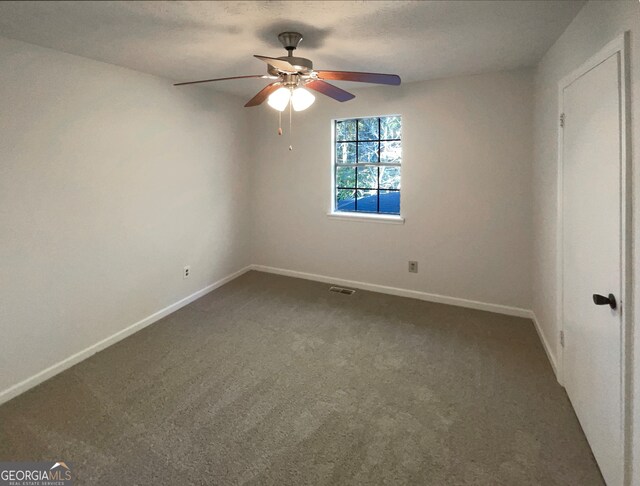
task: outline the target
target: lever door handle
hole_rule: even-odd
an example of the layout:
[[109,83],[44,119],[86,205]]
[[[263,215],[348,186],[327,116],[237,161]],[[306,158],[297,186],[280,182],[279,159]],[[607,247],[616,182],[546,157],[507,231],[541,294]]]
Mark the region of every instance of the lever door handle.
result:
[[608,297],[598,294],[593,294],[593,300],[596,305],[609,305],[612,309],[616,309],[617,305],[617,303],[614,295],[609,293]]

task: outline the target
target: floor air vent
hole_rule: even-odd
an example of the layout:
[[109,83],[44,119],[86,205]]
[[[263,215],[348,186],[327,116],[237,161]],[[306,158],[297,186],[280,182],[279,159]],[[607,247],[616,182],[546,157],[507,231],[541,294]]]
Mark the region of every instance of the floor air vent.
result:
[[356,292],[354,291],[356,290],[333,286],[328,290],[331,292],[339,293],[344,294],[351,295]]

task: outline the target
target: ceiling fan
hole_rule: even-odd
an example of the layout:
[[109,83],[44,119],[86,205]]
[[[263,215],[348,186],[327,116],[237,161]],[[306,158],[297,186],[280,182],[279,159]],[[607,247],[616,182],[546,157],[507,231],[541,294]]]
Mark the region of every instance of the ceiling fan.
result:
[[296,111],[301,111],[309,107],[314,102],[315,97],[308,89],[321,93],[343,103],[356,96],[324,80],[350,81],[389,85],[400,85],[401,81],[400,77],[394,74],[336,71],[314,70],[312,61],[305,58],[293,56],[293,52],[304,38],[299,32],[282,32],[277,37],[288,52],[287,56],[277,57],[270,57],[258,55],[254,56],[267,64],[267,75],[249,75],[176,83],[174,86],[178,86],[237,79],[256,78],[269,79],[273,81],[265,87],[246,103],[245,107],[258,106],[268,99],[268,105],[281,112],[291,103],[291,107]]

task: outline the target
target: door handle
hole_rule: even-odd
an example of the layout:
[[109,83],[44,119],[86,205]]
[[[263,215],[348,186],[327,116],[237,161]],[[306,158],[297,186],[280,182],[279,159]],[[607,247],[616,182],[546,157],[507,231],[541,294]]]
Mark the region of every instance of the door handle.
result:
[[609,305],[612,309],[616,309],[617,305],[617,303],[614,295],[609,293],[608,297],[598,294],[593,294],[593,300],[596,305]]

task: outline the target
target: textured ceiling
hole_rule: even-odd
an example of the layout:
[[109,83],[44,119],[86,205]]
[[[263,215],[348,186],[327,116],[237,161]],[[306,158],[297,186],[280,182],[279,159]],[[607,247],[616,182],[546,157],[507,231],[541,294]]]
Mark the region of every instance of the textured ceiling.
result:
[[[396,73],[406,82],[521,67],[533,65],[556,40],[584,3],[583,1],[365,1],[179,2],[0,2],[0,35],[161,76],[176,81],[264,73],[265,65],[251,55],[281,56],[286,54],[275,36],[282,31],[295,29],[305,36],[295,55],[312,59],[315,68]],[[212,88],[248,97],[266,83],[263,79],[214,83]]]

